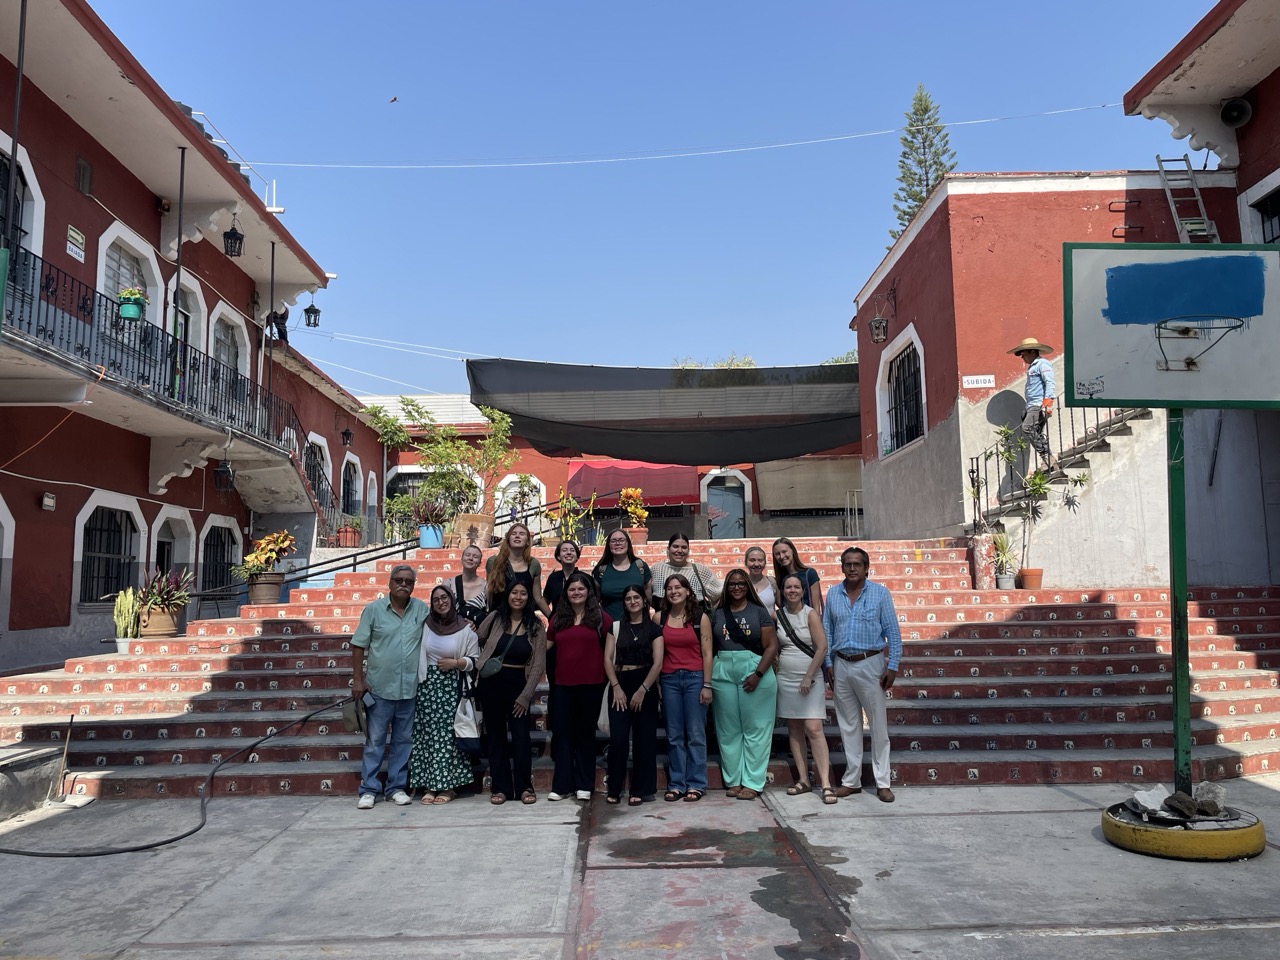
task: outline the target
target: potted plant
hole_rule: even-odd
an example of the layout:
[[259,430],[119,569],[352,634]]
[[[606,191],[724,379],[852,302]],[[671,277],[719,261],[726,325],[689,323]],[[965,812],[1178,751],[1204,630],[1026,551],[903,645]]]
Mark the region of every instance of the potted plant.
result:
[[126,286],[119,291],[118,296],[119,317],[124,320],[135,321],[141,319],[149,302],[145,289],[134,286]]
[[422,487],[437,499],[458,507],[454,517],[454,532],[463,543],[474,542],[486,547],[492,537],[494,522],[494,494],[498,481],[510,471],[518,456],[510,445],[510,418],[500,411],[481,405],[480,410],[490,425],[487,434],[473,442],[464,439],[452,425],[429,422],[423,425],[425,432],[423,439],[414,445],[421,465],[428,470]]
[[1015,572],[1019,564],[1019,558],[1007,534],[1000,532],[992,535],[992,545],[993,551],[992,564],[995,575],[997,589],[1013,589],[1015,585]]
[[341,548],[354,548],[360,546],[360,534],[363,524],[362,520],[359,516],[344,514],[340,525],[337,531],[337,545]]
[[165,572],[158,571],[143,586],[136,597],[139,607],[139,637],[173,637],[178,635],[180,615],[191,599],[190,589],[194,581],[194,574],[189,570],[172,570]]
[[234,576],[248,583],[248,601],[252,604],[266,604],[279,602],[280,590],[286,573],[276,571],[275,567],[285,556],[294,551],[295,538],[284,529],[265,536],[254,542],[252,551],[243,558],[240,564],[233,565],[231,569]]
[[131,652],[131,641],[140,637],[140,593],[132,587],[127,587],[116,594],[113,611],[113,618],[116,632],[115,639],[117,654],[127,654]]
[[619,506],[626,514],[626,524],[623,528],[631,538],[633,544],[646,544],[648,531],[646,525],[648,514],[643,498],[642,489],[637,487],[622,488],[619,500]]
[[447,505],[433,499],[419,496],[410,502],[410,514],[414,522],[418,525],[419,537],[419,547],[423,549],[440,548],[443,544],[443,525],[449,518],[449,511]]

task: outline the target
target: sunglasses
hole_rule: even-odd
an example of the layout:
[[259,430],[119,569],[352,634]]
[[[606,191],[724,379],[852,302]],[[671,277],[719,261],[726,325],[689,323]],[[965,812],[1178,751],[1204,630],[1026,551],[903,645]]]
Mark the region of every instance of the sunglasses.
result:
[[415,583],[415,579],[399,577],[400,578],[392,578],[391,583],[404,586],[413,586]]

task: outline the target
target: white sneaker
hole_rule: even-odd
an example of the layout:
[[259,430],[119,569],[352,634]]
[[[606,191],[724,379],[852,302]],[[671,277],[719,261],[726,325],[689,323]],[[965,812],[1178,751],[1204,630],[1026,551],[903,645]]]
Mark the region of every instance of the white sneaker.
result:
[[397,790],[392,794],[390,798],[393,803],[400,806],[409,805],[412,801],[408,794],[402,790]]
[[580,790],[576,792],[576,798],[581,801],[589,801],[592,799],[592,795],[591,791],[585,790]]
[[567,798],[565,796],[554,792],[549,792],[547,795],[548,800],[553,801],[561,801]]
[[373,808],[375,804],[375,796],[372,794],[363,794],[358,797],[357,808],[361,810],[368,810]]

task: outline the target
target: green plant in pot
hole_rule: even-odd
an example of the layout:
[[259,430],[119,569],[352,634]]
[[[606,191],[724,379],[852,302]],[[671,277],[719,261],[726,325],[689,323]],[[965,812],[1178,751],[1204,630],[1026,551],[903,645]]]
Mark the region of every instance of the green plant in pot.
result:
[[344,548],[354,548],[360,546],[360,533],[363,527],[363,519],[357,515],[343,514],[337,533],[337,546]]
[[158,571],[146,582],[138,593],[139,617],[139,636],[144,637],[177,637],[182,610],[191,602],[191,587],[194,582],[194,573],[189,570],[170,570],[165,572]]
[[992,545],[993,551],[992,564],[996,579],[997,589],[1012,589],[1015,585],[1015,573],[1019,565],[1019,559],[1018,554],[1006,533],[1000,532],[992,535]]
[[127,587],[116,594],[113,609],[113,619],[115,626],[115,640],[118,653],[130,653],[131,641],[140,637],[140,592],[132,587]]
[[231,566],[233,575],[248,583],[248,599],[251,604],[264,604],[278,602],[285,573],[274,570],[278,563],[295,550],[296,539],[285,530],[279,530],[254,541],[252,551],[244,556],[241,563]]
[[420,496],[413,499],[409,506],[409,514],[418,527],[420,548],[426,549],[442,547],[443,543],[443,525],[451,516],[448,505],[428,497]]
[[119,291],[117,298],[120,318],[124,320],[135,321],[141,319],[149,302],[145,289],[134,286],[126,286]]

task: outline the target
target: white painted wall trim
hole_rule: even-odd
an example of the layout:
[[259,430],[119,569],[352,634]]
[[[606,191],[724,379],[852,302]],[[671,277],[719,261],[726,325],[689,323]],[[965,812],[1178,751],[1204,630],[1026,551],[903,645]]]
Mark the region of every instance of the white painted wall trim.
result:
[[247,322],[243,315],[222,300],[218,300],[210,313],[206,331],[206,345],[203,352],[213,357],[213,334],[219,320],[227,321],[234,333],[238,350],[238,372],[245,377],[249,377],[250,342],[247,330]]
[[369,471],[366,480],[366,489],[365,506],[366,510],[371,506],[376,508],[379,504],[378,493],[378,481],[376,475],[373,471]]
[[[29,190],[31,203],[30,220],[22,225],[28,231],[25,247],[38,256],[43,257],[43,249],[46,215],[46,201],[26,147],[19,143],[17,154],[17,165],[21,169]],[[0,129],[0,151],[12,158],[13,150],[13,138],[9,132]],[[24,221],[26,220],[26,210],[24,210]]]
[[[187,330],[187,344],[208,354],[209,339],[211,326],[208,322],[209,310],[204,296],[202,284],[184,267],[182,282],[183,290],[187,293],[190,300],[191,310],[190,325],[195,328]],[[165,319],[164,328],[172,333],[172,312],[175,307],[175,284],[177,277],[176,272],[166,285],[166,292],[170,299],[170,313]]]
[[[105,490],[95,490],[77,514],[73,530],[73,570],[78,574],[80,564],[83,560],[83,543],[84,527],[94,510],[100,507],[124,511],[132,517],[137,531],[138,543],[134,561],[138,566],[141,575],[145,576],[150,567],[150,529],[136,498]],[[81,585],[78,575],[71,578],[72,582],[68,585],[71,604],[71,626],[78,623]],[[84,602],[95,603],[101,601],[91,600]]]
[[363,514],[365,505],[363,484],[359,481],[363,472],[361,460],[352,452],[348,450],[344,453],[341,469],[338,473],[339,486],[338,491],[340,502],[345,492],[342,486],[348,462],[355,466],[355,482],[354,486],[357,499],[356,510],[352,511],[353,514]]
[[1241,230],[1241,243],[1263,243],[1262,232],[1262,217],[1254,206],[1272,193],[1280,189],[1280,169],[1276,169],[1237,197],[1238,212]]
[[[337,489],[334,482],[333,463],[330,452],[327,438],[319,434],[313,432],[309,432],[307,438],[307,446],[314,444],[321,448],[324,456],[325,473],[331,489]],[[304,450],[304,463],[305,461],[305,448]],[[338,490],[339,496],[341,491]]]
[[[880,353],[875,387],[876,407],[876,431],[864,437],[864,452],[868,449],[867,443],[876,452],[874,457],[864,456],[864,460],[877,460],[886,456],[879,439],[890,434],[890,425],[888,411],[890,404],[888,376],[890,362],[905,350],[908,345],[913,344],[919,356],[922,429],[922,440],[929,434],[927,394],[926,355],[914,323],[908,323],[904,330],[892,339]],[[898,449],[904,449],[912,444],[908,443]]]
[[700,480],[700,508],[705,517],[708,504],[708,490],[711,483],[714,479],[732,476],[740,480],[744,489],[744,501],[747,520],[753,513],[753,483],[745,473],[735,468],[717,468],[704,475]]
[[7,632],[9,626],[10,604],[12,593],[12,574],[14,550],[14,543],[16,536],[16,522],[1,493],[0,495],[0,634]]
[[[185,531],[185,538],[175,540],[174,561],[178,563],[194,565],[196,552],[195,547],[196,532],[189,509],[171,505],[167,505],[162,507],[152,525],[151,532],[151,540],[153,544],[158,542],[160,529],[166,522],[171,520]],[[148,554],[147,569],[151,569],[153,558]]]
[[244,546],[243,535],[240,529],[236,518],[222,515],[214,515],[210,514],[206,519],[200,530],[198,538],[198,566],[202,566],[204,559],[204,550],[205,538],[212,527],[222,527],[231,530],[236,546],[236,553],[238,558],[244,558]]
[[148,298],[147,321],[166,330],[165,320],[165,289],[162,285],[162,274],[154,249],[142,236],[123,223],[115,221],[98,237],[98,257],[95,288],[109,298],[114,298],[118,291],[107,289],[105,273],[107,249],[114,243],[118,243],[136,256],[141,263],[144,271],[148,276]]

